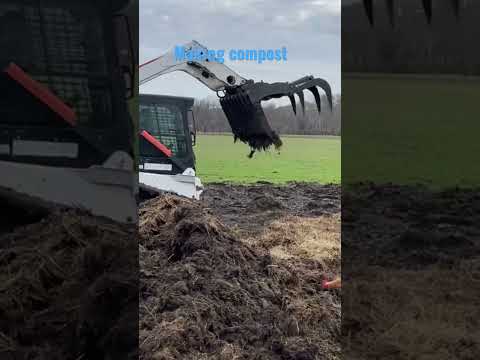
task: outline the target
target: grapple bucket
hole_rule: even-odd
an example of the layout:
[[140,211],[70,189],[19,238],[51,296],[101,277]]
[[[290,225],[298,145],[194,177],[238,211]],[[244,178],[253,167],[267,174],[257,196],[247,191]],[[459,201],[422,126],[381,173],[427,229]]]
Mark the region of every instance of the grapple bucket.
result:
[[239,140],[249,145],[253,151],[260,150],[267,150],[272,144],[277,148],[281,148],[282,142],[276,132],[272,130],[268,122],[261,106],[260,101],[253,103],[247,94],[241,92],[234,94],[228,94],[224,97],[220,99],[220,103],[231,127],[233,132],[235,141]]
[[305,103],[303,93],[304,90],[309,90],[314,96],[318,112],[321,113],[321,99],[317,86],[324,90],[331,110],[333,106],[332,94],[330,86],[327,81],[311,76],[306,76],[293,82],[275,83],[255,82],[250,80],[243,84],[238,86],[233,86],[225,88],[225,96],[220,97],[220,103],[231,127],[233,132],[235,141],[239,139],[250,146],[252,151],[249,156],[252,157],[255,151],[265,150],[273,145],[277,149],[281,147],[282,142],[278,135],[270,126],[261,106],[261,101],[288,96],[291,102],[294,114],[296,114],[296,107],[294,95],[296,94],[299,98],[303,113],[305,113]]

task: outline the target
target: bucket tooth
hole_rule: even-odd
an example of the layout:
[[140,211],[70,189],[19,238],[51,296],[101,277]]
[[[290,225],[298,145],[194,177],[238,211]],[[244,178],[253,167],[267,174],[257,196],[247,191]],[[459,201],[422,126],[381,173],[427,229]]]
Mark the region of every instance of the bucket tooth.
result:
[[314,96],[317,107],[318,112],[320,115],[321,111],[321,100],[320,95],[317,88],[314,86],[307,89],[314,95]]
[[292,107],[294,113],[296,116],[296,104],[295,99],[293,95],[289,95],[288,97],[289,97]]

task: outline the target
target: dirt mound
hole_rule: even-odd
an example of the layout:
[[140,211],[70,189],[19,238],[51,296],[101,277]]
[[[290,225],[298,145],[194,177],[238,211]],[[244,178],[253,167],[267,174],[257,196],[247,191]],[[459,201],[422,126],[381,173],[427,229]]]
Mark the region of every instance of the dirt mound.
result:
[[267,194],[268,195],[261,195],[254,198],[247,206],[253,210],[258,210],[263,211],[267,210],[271,211],[280,209],[284,209],[284,205],[279,201],[273,197]]
[[412,269],[417,268],[423,268],[428,264],[432,264],[455,265],[467,258],[471,258],[480,255],[480,248],[470,239],[462,235],[446,234],[440,231],[429,231],[407,230],[400,235],[389,241],[387,240],[384,246],[379,247],[381,252],[385,254],[377,264],[409,264],[408,267]]
[[340,359],[339,333],[340,319],[339,293],[321,291],[321,280],[327,268],[315,259],[285,261],[273,258],[265,247],[250,245],[239,240],[236,234],[199,202],[194,202],[173,196],[165,196],[145,202],[140,211],[140,256],[141,278],[140,305],[140,339],[141,359],[169,360],[174,359],[196,360],[201,359]]
[[343,292],[344,298],[353,300],[343,302],[342,315],[343,348],[345,359],[379,359],[394,360],[413,359],[476,359],[480,351],[478,323],[479,310],[477,304],[480,291],[480,271],[478,259],[474,261],[464,261],[458,268],[448,269],[435,266],[430,266],[420,270],[405,270],[376,267],[361,267],[353,274],[347,270],[352,280],[344,281]]
[[344,299],[353,299],[342,304],[342,327],[345,359],[474,359],[480,351],[478,324],[478,295],[480,291],[480,231],[477,225],[480,221],[480,189],[453,189],[442,191],[432,191],[420,186],[409,186],[361,184],[352,188],[342,196],[342,253],[348,261],[343,262],[342,270]]
[[342,215],[344,235],[342,239],[342,249],[348,258],[354,261],[361,260],[372,265],[403,268],[421,268],[426,265],[439,263],[449,266],[456,264],[462,259],[480,256],[480,230],[478,226],[480,222],[480,190],[452,189],[437,192],[429,191],[421,186],[408,186],[361,184],[351,190],[342,197],[343,209]]
[[136,323],[138,304],[137,254],[136,229],[73,211],[67,211],[50,215],[39,222],[22,227],[0,237],[0,308],[0,358],[5,359],[87,359],[102,358],[106,359],[135,358],[138,340]]

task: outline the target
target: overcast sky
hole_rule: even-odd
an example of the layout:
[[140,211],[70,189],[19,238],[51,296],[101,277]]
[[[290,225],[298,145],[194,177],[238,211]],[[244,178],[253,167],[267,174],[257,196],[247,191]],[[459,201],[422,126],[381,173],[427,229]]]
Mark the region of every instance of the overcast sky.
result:
[[[227,52],[231,49],[268,49],[287,48],[287,62],[267,62],[260,64],[250,61],[230,61],[225,55],[225,64],[244,77],[268,82],[283,81],[291,81],[306,75],[312,75],[326,79],[331,83],[333,92],[339,95],[341,88],[341,67],[340,0],[194,0],[140,0],[140,64],[164,53],[174,47],[195,40],[211,49],[223,49]],[[212,91],[192,77],[182,72],[175,72],[158,78],[140,87],[140,92],[201,98],[214,95]]]

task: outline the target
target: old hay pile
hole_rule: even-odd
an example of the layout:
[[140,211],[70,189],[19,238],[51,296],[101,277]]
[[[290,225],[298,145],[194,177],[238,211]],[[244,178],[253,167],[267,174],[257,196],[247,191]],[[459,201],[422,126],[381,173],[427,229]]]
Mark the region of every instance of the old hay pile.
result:
[[117,224],[74,211],[54,213],[40,221],[17,229],[0,237],[0,359],[133,359],[137,358],[138,280],[138,251],[136,239],[136,228]]

